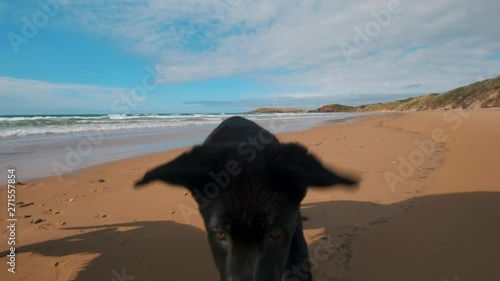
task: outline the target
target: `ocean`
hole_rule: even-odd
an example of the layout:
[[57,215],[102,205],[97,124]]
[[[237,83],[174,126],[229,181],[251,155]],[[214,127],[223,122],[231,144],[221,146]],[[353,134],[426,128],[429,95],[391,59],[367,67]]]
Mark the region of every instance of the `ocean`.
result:
[[331,121],[342,121],[365,115],[356,113],[279,113],[257,114],[249,113],[227,114],[128,114],[124,115],[106,114],[80,115],[32,115],[0,116],[0,170],[5,171],[11,168],[15,168],[21,181],[46,176],[76,172],[78,169],[106,162],[198,144],[221,122],[228,117],[238,115],[252,120],[274,133],[278,133],[302,130]]

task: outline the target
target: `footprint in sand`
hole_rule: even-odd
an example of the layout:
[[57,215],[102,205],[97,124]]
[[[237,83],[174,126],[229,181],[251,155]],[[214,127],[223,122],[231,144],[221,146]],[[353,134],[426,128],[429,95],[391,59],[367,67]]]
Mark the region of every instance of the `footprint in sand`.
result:
[[98,188],[94,189],[93,192],[93,193],[102,192],[110,188],[107,186],[106,187]]

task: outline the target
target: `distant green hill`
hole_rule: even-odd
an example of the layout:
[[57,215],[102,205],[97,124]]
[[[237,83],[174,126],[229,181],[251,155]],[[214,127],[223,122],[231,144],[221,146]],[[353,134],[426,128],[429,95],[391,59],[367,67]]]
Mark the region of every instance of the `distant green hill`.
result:
[[477,82],[470,85],[457,88],[441,94],[432,94],[385,103],[370,104],[358,106],[349,106],[338,104],[330,104],[309,112],[359,112],[382,111],[411,111],[434,110],[463,109],[471,109],[495,107],[500,107],[500,75],[498,77]]
[[292,108],[259,108],[250,112],[253,113],[298,113],[307,112],[307,110]]

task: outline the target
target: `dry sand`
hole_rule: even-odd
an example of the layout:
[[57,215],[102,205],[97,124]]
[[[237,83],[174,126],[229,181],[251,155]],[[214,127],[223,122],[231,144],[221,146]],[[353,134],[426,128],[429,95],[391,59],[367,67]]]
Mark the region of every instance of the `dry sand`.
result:
[[[487,281],[500,280],[500,181],[500,110],[482,110],[470,112],[427,112],[377,115],[346,124],[335,124],[313,128],[309,130],[278,135],[281,141],[297,141],[307,146],[327,164],[344,171],[356,171],[364,178],[359,189],[353,193],[336,189],[310,190],[303,203],[304,227],[315,269],[315,280],[463,281],[468,280]],[[17,187],[17,200],[34,205],[18,208],[16,274],[7,272],[6,211],[1,212],[2,229],[0,243],[0,280],[180,280],[185,281],[218,280],[218,275],[211,257],[202,222],[193,201],[183,188],[156,183],[140,191],[133,190],[132,185],[146,170],[180,155],[186,148],[99,165],[62,176],[33,180]],[[6,209],[6,187],[1,187],[1,206]],[[36,218],[45,219],[40,224],[30,224]]]

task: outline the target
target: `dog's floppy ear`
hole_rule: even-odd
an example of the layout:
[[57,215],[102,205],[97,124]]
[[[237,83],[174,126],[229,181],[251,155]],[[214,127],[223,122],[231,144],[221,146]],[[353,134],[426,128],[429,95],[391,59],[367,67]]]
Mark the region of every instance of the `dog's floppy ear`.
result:
[[340,175],[328,169],[320,162],[318,158],[308,152],[307,148],[301,145],[294,143],[290,143],[286,144],[280,144],[278,149],[277,156],[273,164],[273,169],[281,178],[289,180],[292,184],[304,187],[311,186],[315,186],[320,187],[338,185],[355,186],[358,182],[358,180],[354,178]]
[[148,171],[143,177],[143,178],[135,183],[136,188],[141,187],[153,181],[159,180],[168,183],[176,185],[181,185],[190,188],[198,180],[203,177],[207,176],[210,171],[209,162],[211,158],[211,151],[205,147],[201,146],[197,146],[190,151],[184,153],[172,161]]

